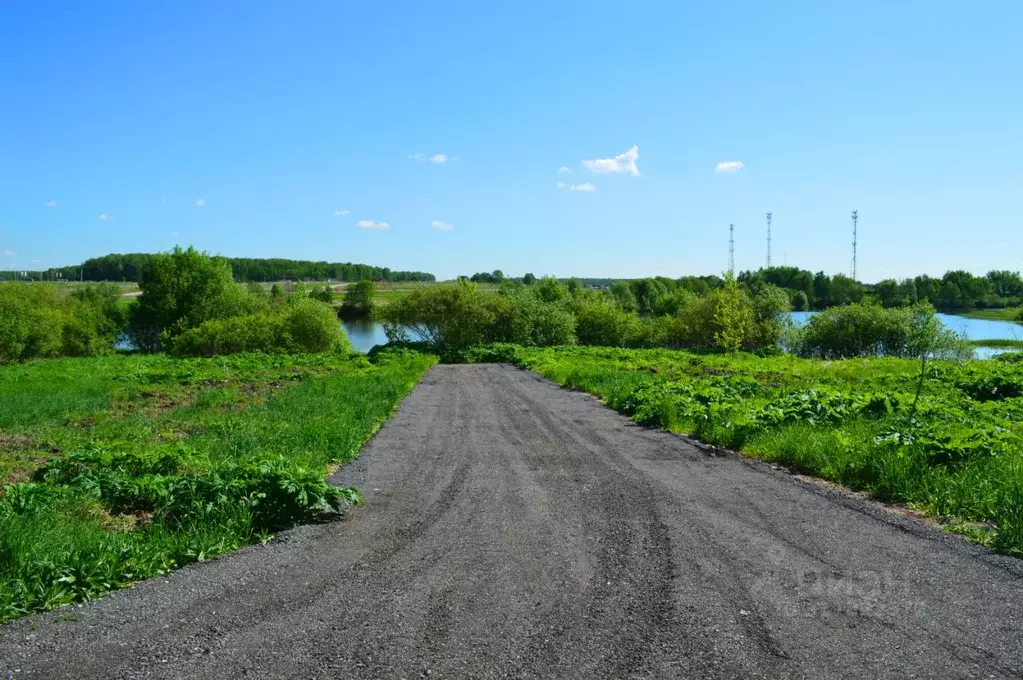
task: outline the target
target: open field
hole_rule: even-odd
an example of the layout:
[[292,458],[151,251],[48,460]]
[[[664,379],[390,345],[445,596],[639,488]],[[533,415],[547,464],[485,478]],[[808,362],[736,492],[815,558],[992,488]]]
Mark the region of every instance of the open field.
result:
[[0,675],[55,678],[299,678],[322,677],[411,678],[750,678],[1007,677],[1016,675],[1023,648],[1022,562],[994,554],[913,520],[734,455],[712,455],[671,433],[636,426],[586,395],[563,390],[531,373],[505,365],[435,366],[360,454],[334,481],[364,489],[367,504],[349,512],[343,522],[298,527],[277,540],[142,584],[79,608],[59,610],[6,625],[0,638]]
[[1023,362],[985,361],[960,365],[949,361],[928,365],[922,396],[914,409],[920,362],[896,359],[825,361],[784,356],[761,358],[750,355],[700,355],[668,350],[629,350],[579,347],[536,349],[502,346],[468,353],[482,360],[507,360],[536,371],[563,386],[592,393],[637,422],[693,435],[702,440],[867,492],[879,499],[904,504],[916,511],[941,518],[946,527],[1005,552],[1023,556]]
[[333,354],[278,356],[253,354],[209,359],[173,359],[159,355],[47,360],[0,368],[0,482],[7,484],[0,499],[0,621],[87,597],[267,538],[274,532],[344,505],[355,496],[324,484],[329,466],[352,457],[434,360],[423,355],[404,355],[392,362],[372,366],[364,357],[350,358]]

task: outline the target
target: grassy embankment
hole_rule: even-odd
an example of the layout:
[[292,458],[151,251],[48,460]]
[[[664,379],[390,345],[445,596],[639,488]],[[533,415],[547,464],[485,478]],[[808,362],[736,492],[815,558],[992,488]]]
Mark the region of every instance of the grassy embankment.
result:
[[367,359],[327,354],[280,356],[252,354],[209,359],[173,359],[158,355],[49,360],[0,367],[0,483],[6,484],[0,497],[0,621],[90,597],[269,537],[272,533],[358,500],[355,491],[334,489],[325,483],[328,467],[352,457],[435,360],[427,355],[395,355],[372,366]]
[[1009,308],[991,309],[981,309],[961,313],[962,316],[973,318],[1003,321],[1011,321],[1023,323],[1023,308],[1017,307],[1007,307]]
[[672,350],[630,350],[578,347],[535,349],[498,346],[474,355],[483,360],[511,361],[533,370],[566,387],[591,393],[638,422],[693,435],[701,440],[852,487],[886,501],[902,503],[919,512],[941,518],[946,527],[1000,551],[1023,556],[1023,362],[983,361],[962,365],[941,361],[928,366],[924,391],[912,415],[920,363],[901,359],[822,361],[785,356],[761,358],[750,355],[698,355]]
[[1008,348],[1016,348],[1023,349],[1023,340],[1017,339],[1006,339],[983,339],[966,341],[971,345],[975,347]]

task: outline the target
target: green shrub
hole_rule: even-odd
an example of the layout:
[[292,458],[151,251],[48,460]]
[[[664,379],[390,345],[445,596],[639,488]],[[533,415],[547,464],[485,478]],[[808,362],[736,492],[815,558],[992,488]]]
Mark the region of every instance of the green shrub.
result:
[[130,334],[136,347],[143,350],[156,350],[171,343],[175,337],[208,321],[225,319],[252,312],[254,299],[234,283],[230,265],[224,257],[213,257],[190,248],[186,250],[176,247],[172,252],[153,255],[142,268],[139,284],[141,294],[130,314]]
[[[507,296],[510,314],[509,335],[505,338],[493,338],[497,340],[506,340],[524,346],[549,346],[575,344],[576,319],[567,307],[568,297],[567,290],[553,279],[545,278],[530,288],[523,288],[519,291]],[[554,287],[548,282],[554,281]]]
[[373,298],[375,290],[374,283],[368,279],[345,286],[341,314],[348,318],[358,318],[370,316],[373,309]]
[[107,285],[79,287],[67,295],[62,294],[57,286],[43,283],[0,283],[0,363],[36,358],[64,356],[92,356],[111,352],[114,344],[124,325],[124,315],[119,302],[120,294],[116,287]]
[[289,339],[290,351],[315,353],[333,350],[347,352],[352,351],[347,338],[332,307],[309,299],[295,300],[287,309],[284,321],[284,331]]
[[407,296],[389,305],[384,310],[385,326],[390,342],[423,342],[434,348],[462,349],[506,340],[510,334],[511,308],[507,297],[482,291],[476,284],[462,279],[457,284],[417,289]]
[[621,347],[627,346],[639,322],[637,316],[629,313],[616,304],[601,300],[580,306],[576,313],[576,332],[579,344],[600,346]]
[[334,292],[331,286],[328,284],[321,288],[312,290],[309,295],[310,298],[328,304],[334,303]]
[[841,307],[834,307],[814,315],[804,327],[794,330],[789,342],[793,351],[800,356],[828,359],[887,356],[904,358],[932,354],[940,356],[959,356],[967,351],[952,332],[944,328],[936,318],[931,307],[920,304],[913,307],[897,308],[885,308],[871,304],[851,304]]
[[292,353],[296,352],[315,353],[330,351],[348,352],[351,348],[333,309],[327,305],[308,298],[291,299],[289,304],[280,309],[265,310],[258,313],[205,322],[197,328],[189,329],[173,340],[172,353],[181,356],[212,356],[257,351],[268,353]]

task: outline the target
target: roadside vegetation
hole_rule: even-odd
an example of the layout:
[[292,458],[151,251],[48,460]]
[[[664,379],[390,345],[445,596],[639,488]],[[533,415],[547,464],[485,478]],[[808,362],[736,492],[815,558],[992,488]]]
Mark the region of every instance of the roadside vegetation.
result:
[[325,482],[329,468],[352,457],[434,361],[432,357],[402,352],[381,353],[373,365],[365,358],[332,353],[291,355],[243,354],[213,359],[177,359],[160,354],[41,361],[0,369],[0,621],[97,595],[270,537],[276,531],[337,511],[359,499],[356,490],[334,488]]
[[700,440],[869,493],[880,500],[904,504],[917,512],[939,518],[945,527],[1002,552],[1023,556],[1023,363],[1017,354],[998,360],[963,363],[946,359],[927,362],[922,382],[919,360],[879,358],[824,361],[787,355],[762,357],[746,354],[697,354],[681,351],[582,347],[528,348],[509,345],[496,345],[463,352],[463,361],[506,361],[535,371],[565,387],[594,394],[636,422],[694,436]]
[[[0,621],[90,597],[269,537],[278,530],[334,513],[359,500],[357,490],[334,488],[325,482],[329,468],[353,456],[436,358],[399,350],[374,354],[374,359],[353,355],[338,319],[330,287],[237,285],[227,260],[180,248],[145,259],[139,277],[140,296],[128,301],[112,285],[61,287],[51,283],[0,284],[0,428]],[[116,341],[131,341],[133,351],[114,353]]]

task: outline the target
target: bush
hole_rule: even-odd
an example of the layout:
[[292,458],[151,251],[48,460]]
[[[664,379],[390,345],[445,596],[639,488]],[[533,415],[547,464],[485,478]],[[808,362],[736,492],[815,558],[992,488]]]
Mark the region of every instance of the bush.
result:
[[328,284],[322,288],[313,290],[309,295],[310,298],[327,304],[333,303],[334,299],[334,292],[331,286]]
[[384,310],[388,339],[392,342],[407,342],[414,341],[426,343],[435,350],[468,348],[505,340],[510,335],[511,309],[507,297],[481,291],[476,284],[461,279],[457,284],[417,289],[407,296],[387,306]]
[[315,353],[329,350],[351,352],[351,347],[332,307],[309,299],[294,301],[287,310],[284,322],[285,331],[290,341],[290,351]]
[[208,321],[225,319],[251,312],[253,308],[253,299],[234,283],[230,266],[224,257],[212,257],[190,247],[187,251],[177,247],[171,252],[154,255],[142,268],[139,285],[141,294],[130,315],[130,336],[138,349],[153,351],[169,343],[177,336]]
[[78,288],[68,295],[62,295],[57,286],[43,283],[5,283],[0,286],[0,363],[39,358],[62,356],[92,356],[111,352],[125,322],[118,288],[106,284]]
[[885,308],[870,304],[851,304],[846,306],[831,308],[814,315],[805,326],[792,332],[790,342],[792,350],[801,357],[830,359],[885,356],[908,358],[929,354],[941,356],[960,356],[966,353],[963,343],[950,331],[942,326],[935,316],[933,308],[924,304],[903,308]]
[[268,353],[291,353],[300,352],[315,353],[329,351],[351,351],[350,345],[331,307],[307,297],[294,300],[281,310],[266,310],[253,314],[209,321],[178,336],[172,343],[172,353],[181,356],[212,356],[257,351]]
[[374,283],[368,279],[349,285],[344,289],[344,293],[341,314],[348,318],[359,318],[371,316],[373,308],[373,298],[375,290]]
[[626,347],[639,322],[636,316],[627,312],[618,305],[603,301],[598,301],[580,307],[576,314],[576,328],[579,344],[601,346]]
[[[507,296],[510,310],[510,325],[508,338],[495,338],[496,341],[504,340],[525,346],[549,346],[575,344],[576,319],[566,305],[569,299],[567,291],[554,280],[545,278],[532,287]],[[554,281],[555,286],[551,286],[548,281]]]

